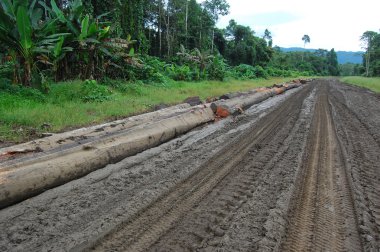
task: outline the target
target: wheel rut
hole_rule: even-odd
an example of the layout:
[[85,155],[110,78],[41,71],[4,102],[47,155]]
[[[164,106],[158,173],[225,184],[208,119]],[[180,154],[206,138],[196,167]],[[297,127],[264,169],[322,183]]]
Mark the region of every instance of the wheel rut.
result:
[[282,251],[361,251],[362,247],[357,224],[355,220],[355,211],[345,166],[331,113],[327,89],[327,85],[321,85],[317,100],[306,152],[301,171],[302,175],[295,193],[294,207],[291,212],[290,225],[282,247]]
[[[291,115],[297,115],[299,111],[306,94],[310,92],[311,87],[306,87],[287,101],[277,110],[263,117],[258,124],[245,131],[241,136],[235,139],[212,158],[201,166],[199,170],[189,178],[182,183],[174,187],[168,194],[164,195],[157,201],[152,204],[133,218],[128,220],[104,237],[100,238],[93,244],[89,243],[79,249],[91,248],[91,250],[100,251],[110,250],[114,248],[125,251],[145,251],[150,247],[164,234],[172,227],[203,198],[221,181],[242,162],[242,159],[252,150],[259,148],[273,137],[275,132],[284,125],[286,125]],[[220,203],[228,205],[232,208],[236,207],[233,199],[239,199],[239,201],[244,202],[244,194],[249,194],[250,183],[245,184],[238,184],[243,193],[239,195],[232,195],[231,199]],[[219,214],[223,217],[223,213]]]
[[186,251],[380,251],[380,101],[378,96],[352,86],[343,85],[336,80],[318,79],[300,88],[274,97],[247,110],[244,114],[196,129],[169,142],[91,173],[82,178],[47,191],[35,197],[0,211],[0,251]]

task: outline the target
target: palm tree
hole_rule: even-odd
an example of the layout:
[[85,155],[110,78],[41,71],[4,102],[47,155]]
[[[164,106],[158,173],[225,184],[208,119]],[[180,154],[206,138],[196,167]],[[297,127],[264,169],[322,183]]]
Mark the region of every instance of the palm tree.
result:
[[310,43],[310,39],[309,35],[307,35],[305,34],[302,38],[302,39],[304,42],[304,49],[306,45],[308,43]]
[[[304,42],[304,48],[305,48],[307,43],[310,43],[310,39],[309,35],[305,34],[302,38],[302,39]],[[302,62],[304,58],[304,53],[302,56]]]

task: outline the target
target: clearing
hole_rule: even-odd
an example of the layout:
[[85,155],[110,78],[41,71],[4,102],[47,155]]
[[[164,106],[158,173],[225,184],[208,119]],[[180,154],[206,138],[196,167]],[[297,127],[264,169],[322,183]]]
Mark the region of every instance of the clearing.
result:
[[113,164],[14,205],[0,210],[0,251],[218,251],[380,251],[380,97],[367,90],[343,84],[336,80],[319,79],[253,106],[240,115],[199,127],[170,141]]

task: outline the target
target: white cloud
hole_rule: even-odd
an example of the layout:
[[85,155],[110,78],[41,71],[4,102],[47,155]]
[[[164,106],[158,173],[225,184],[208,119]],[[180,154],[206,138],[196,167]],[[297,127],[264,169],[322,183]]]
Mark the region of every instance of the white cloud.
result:
[[[380,0],[374,0],[348,1],[334,0],[314,0],[310,1],[304,0],[289,0],[283,1],[279,0],[265,1],[233,0],[227,0],[230,4],[230,15],[220,18],[218,26],[224,28],[230,19],[234,19],[240,24],[250,26],[259,36],[267,27],[272,33],[275,46],[276,45],[287,47],[296,46],[304,46],[301,39],[304,34],[308,34],[311,39],[311,43],[306,47],[313,48],[318,48],[354,51],[361,50],[359,38],[365,31],[370,30],[379,32],[380,26],[380,19],[378,13],[380,9]],[[267,14],[269,18],[262,18]]]

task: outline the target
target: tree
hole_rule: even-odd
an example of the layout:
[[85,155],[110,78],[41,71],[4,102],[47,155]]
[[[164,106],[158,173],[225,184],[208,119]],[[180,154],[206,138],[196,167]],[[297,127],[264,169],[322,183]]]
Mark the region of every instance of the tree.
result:
[[365,59],[366,76],[368,77],[369,75],[371,55],[372,45],[373,40],[377,33],[372,31],[367,31],[363,33],[363,34],[360,38],[363,44],[362,48],[366,50]]
[[[307,43],[310,43],[310,39],[309,35],[305,34],[302,38],[302,40],[304,43],[304,48],[305,48]],[[304,59],[304,55],[302,55],[302,62]]]
[[273,53],[271,49],[267,46],[267,42],[262,38],[254,36],[254,31],[250,27],[237,24],[236,20],[230,20],[229,24],[226,28],[225,33],[226,39],[228,40],[226,53],[224,55],[228,60],[230,64],[234,65],[245,64],[254,66],[255,65],[259,65],[263,66],[268,63]]
[[329,74],[333,76],[338,76],[339,74],[339,68],[338,64],[337,55],[334,49],[334,48],[330,50],[331,51],[327,53],[327,61]]
[[264,32],[263,39],[265,39],[267,42],[269,47],[272,47],[273,42],[271,32],[267,29],[266,28]]
[[[214,23],[214,25],[216,24],[218,20],[220,15],[223,16],[228,15],[230,6],[227,2],[226,0],[206,0],[204,3],[204,5],[205,9],[209,11],[213,19]],[[214,44],[215,30],[213,26],[212,31],[211,51],[213,52],[214,48]]]
[[306,35],[306,34],[302,37],[302,41],[304,41],[304,49],[306,45],[308,43],[310,43],[310,39],[309,35]]

